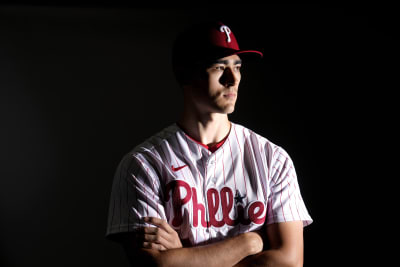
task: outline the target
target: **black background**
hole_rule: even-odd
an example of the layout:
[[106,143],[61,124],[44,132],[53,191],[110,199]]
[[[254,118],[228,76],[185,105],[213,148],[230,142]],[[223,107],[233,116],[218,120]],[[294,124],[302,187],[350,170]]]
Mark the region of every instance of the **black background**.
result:
[[393,239],[396,209],[388,207],[395,203],[396,195],[392,192],[398,175],[391,168],[395,166],[397,110],[399,23],[394,7],[386,6],[258,5],[195,5],[190,8],[158,7],[112,4],[83,4],[79,5],[9,4],[0,6],[0,144],[1,157],[0,188],[0,266],[128,266],[120,246],[104,239],[111,186],[115,169],[124,154],[146,138],[175,121],[180,114],[182,97],[171,72],[170,49],[176,34],[192,23],[210,19],[219,19],[228,25],[238,38],[241,48],[261,49],[265,56],[263,60],[244,65],[237,109],[230,119],[251,129],[286,149],[291,156],[296,167],[303,197],[315,223],[305,229],[305,266],[349,266],[377,262],[381,266],[388,260],[387,229]]

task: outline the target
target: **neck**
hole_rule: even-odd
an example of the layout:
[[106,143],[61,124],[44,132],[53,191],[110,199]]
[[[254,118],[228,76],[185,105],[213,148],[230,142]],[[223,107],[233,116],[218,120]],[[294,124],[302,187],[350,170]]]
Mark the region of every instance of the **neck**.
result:
[[192,110],[185,109],[178,123],[188,135],[200,142],[207,145],[212,145],[219,142],[223,139],[229,134],[231,125],[227,114],[215,113],[206,113],[196,112]]

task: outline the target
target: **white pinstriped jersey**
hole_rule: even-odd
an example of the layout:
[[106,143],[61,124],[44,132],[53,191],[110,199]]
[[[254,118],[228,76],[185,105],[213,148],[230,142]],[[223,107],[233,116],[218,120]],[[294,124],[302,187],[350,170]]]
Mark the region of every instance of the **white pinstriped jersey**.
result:
[[310,224],[312,220],[301,196],[297,178],[293,163],[286,151],[261,136],[238,124],[232,123],[228,137],[221,147],[213,153],[187,136],[177,124],[173,124],[135,148],[123,158],[116,171],[111,194],[107,232],[106,237],[116,233],[135,231],[139,227],[148,226],[142,218],[148,216],[156,217],[166,220],[177,232],[185,244],[192,245],[204,244],[217,241],[229,236],[233,236],[244,232],[257,230],[264,224],[297,220],[302,220],[304,226]]

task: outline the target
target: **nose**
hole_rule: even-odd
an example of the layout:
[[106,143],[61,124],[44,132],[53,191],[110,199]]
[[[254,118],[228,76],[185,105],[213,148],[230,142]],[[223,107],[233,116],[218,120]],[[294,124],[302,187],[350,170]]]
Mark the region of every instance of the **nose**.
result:
[[223,75],[220,78],[220,83],[226,87],[236,86],[240,79],[240,73],[237,73],[229,67],[227,67],[224,71]]

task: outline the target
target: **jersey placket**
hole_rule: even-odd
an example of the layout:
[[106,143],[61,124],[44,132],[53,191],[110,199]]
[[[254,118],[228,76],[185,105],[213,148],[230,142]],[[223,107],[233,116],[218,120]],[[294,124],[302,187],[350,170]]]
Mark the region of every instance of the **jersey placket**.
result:
[[[207,212],[207,231],[209,235],[210,241],[218,237],[217,236],[218,231],[215,230],[210,224],[211,219],[210,218],[209,205],[208,201],[215,201],[211,199],[209,200],[207,196],[207,192],[212,188],[217,189],[219,193],[217,184],[218,180],[218,176],[216,178],[217,158],[219,158],[218,154],[220,154],[222,150],[222,147],[221,147],[213,153],[212,154],[209,150],[208,153],[206,163],[205,187],[204,189],[205,199],[206,203],[205,204]],[[218,216],[219,212],[218,211],[215,215],[217,220],[221,218],[218,218]],[[212,193],[211,196],[212,198]]]
[[209,187],[208,185],[211,180],[209,176],[211,172],[210,167],[210,160],[212,155],[210,151],[204,148],[202,148],[203,154],[203,161],[205,162],[205,166],[203,184],[203,195],[205,210],[205,219],[207,224],[206,229],[206,231],[209,237],[209,241],[211,235],[209,221],[210,221],[209,214],[208,206],[207,191]]
[[[208,210],[206,196],[205,185],[207,177],[207,170],[208,150],[198,144],[194,144],[197,148],[200,158],[201,159],[197,161],[197,170],[198,170],[201,177],[197,182],[196,186],[197,190],[198,202],[200,199],[200,193],[204,202],[204,218],[207,223],[208,219]],[[201,217],[202,216],[198,217],[198,227],[196,231],[199,231],[203,233],[204,241],[209,240],[209,236],[208,225],[206,225],[206,229],[202,228]],[[191,140],[187,139],[188,142],[194,142]],[[193,219],[192,222],[193,224]]]

